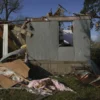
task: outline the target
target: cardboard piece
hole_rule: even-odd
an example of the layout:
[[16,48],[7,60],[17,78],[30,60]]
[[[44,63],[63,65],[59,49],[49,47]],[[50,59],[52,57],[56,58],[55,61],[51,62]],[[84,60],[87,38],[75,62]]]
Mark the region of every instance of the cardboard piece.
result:
[[29,67],[25,64],[24,63],[22,60],[19,59],[12,62],[6,63],[3,64],[4,68],[5,67],[12,70],[13,71],[18,74],[25,78],[27,78],[28,77]]
[[[0,64],[1,70],[3,66],[4,67],[9,69],[13,71],[17,74],[23,77],[23,78],[27,78],[28,77],[29,67],[25,64],[24,63],[22,60],[18,59],[19,60],[16,60],[12,62],[4,63]],[[0,86],[2,86],[4,88],[9,88],[16,84],[18,83],[12,80],[8,77],[1,75],[0,76]]]
[[0,75],[0,86],[1,86],[6,89],[11,87],[15,85],[16,84],[18,84],[14,81],[13,81],[10,79],[2,75]]

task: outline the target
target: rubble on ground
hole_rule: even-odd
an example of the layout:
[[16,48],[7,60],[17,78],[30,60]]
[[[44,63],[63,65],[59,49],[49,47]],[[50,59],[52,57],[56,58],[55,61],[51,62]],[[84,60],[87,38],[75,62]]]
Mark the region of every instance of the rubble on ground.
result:
[[[75,93],[76,93],[75,91],[70,88],[59,82],[55,79],[51,78],[47,77],[49,78],[37,79],[32,79],[29,75],[30,66],[27,66],[29,65],[24,63],[28,63],[27,51],[26,48],[27,48],[25,38],[26,36],[30,37],[34,35],[26,29],[27,25],[26,24],[32,20],[27,19],[20,27],[16,25],[10,25],[10,29],[9,31],[10,33],[8,38],[9,46],[12,50],[13,51],[7,54],[7,55],[2,57],[0,60],[0,87],[6,89],[8,89],[14,87],[25,88],[28,92],[36,94],[39,94],[44,96],[47,95],[51,95],[56,92],[59,91],[69,91]],[[95,86],[100,87],[100,72],[96,65],[92,62],[91,63],[91,68],[85,67],[77,67],[73,66],[74,70],[74,74],[78,79],[84,83],[88,84],[88,83]],[[60,9],[58,9],[54,16],[59,16],[60,12],[59,14]],[[44,20],[48,20],[48,19],[44,17],[39,19],[40,21]],[[25,59],[18,59],[19,56],[22,56],[23,54]],[[48,13],[48,16],[52,16],[52,12]],[[2,33],[0,29],[0,34],[2,38],[3,31]],[[32,31],[34,29],[31,25],[30,27]],[[18,57],[13,57],[12,61],[11,58],[12,56],[16,56]],[[38,20],[36,19],[34,19],[34,20]],[[2,28],[1,25],[0,27]],[[10,61],[9,59],[10,57]]]
[[[28,62],[27,48],[26,43],[25,37],[27,36],[31,37],[33,34],[27,30],[26,31],[27,23],[31,22],[30,21],[30,19],[28,19],[21,25],[15,25],[13,24],[9,26],[9,35],[8,40],[9,44],[8,46],[13,49],[12,50],[1,58],[0,61],[0,88],[5,89],[16,88],[14,87],[24,88],[29,92],[36,94],[39,94],[44,96],[47,95],[51,95],[57,91],[68,91],[76,93],[73,90],[68,87],[65,86],[61,83],[54,79],[50,78],[46,78],[35,80],[30,77],[29,76],[29,71],[31,70],[29,64],[27,64]],[[0,31],[2,35],[3,35],[3,31],[1,29]],[[2,29],[3,27],[4,26],[0,26]],[[32,27],[31,28],[32,30]]]
[[92,61],[89,61],[88,65],[89,63],[88,67],[87,65],[84,65],[84,67],[77,66],[76,68],[76,66],[72,66],[72,71],[76,78],[85,84],[90,84],[96,87],[100,87],[100,70],[96,64]]
[[28,88],[30,88],[28,91],[32,93],[37,93],[43,95],[52,95],[53,92],[58,91],[68,91],[76,93],[71,89],[72,88],[66,87],[61,83],[60,84],[57,80],[49,78],[43,78],[45,79],[38,80],[34,80],[30,82],[29,81]]
[[30,70],[29,66],[28,66],[20,59],[15,60],[10,62],[1,63],[0,66],[0,84],[1,88],[8,89],[12,87],[16,87],[16,86],[21,88],[25,88],[28,92],[36,94],[39,94],[44,96],[51,95],[57,91],[68,91],[76,93],[74,92],[75,91],[70,88],[65,86],[61,83],[60,83],[56,80],[51,78],[47,78],[35,80],[30,79],[28,75],[29,74],[29,70]]

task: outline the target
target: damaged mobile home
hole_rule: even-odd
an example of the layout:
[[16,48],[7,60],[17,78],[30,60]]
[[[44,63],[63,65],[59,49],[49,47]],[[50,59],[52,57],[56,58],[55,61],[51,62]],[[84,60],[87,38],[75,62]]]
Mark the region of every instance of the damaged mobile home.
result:
[[[71,65],[73,64],[86,63],[90,58],[90,17],[88,16],[70,16],[72,17],[66,16],[48,16],[50,17],[34,18],[28,19],[27,27],[25,30],[19,29],[15,26],[14,29],[18,31],[17,33],[21,32],[19,31],[21,30],[22,32],[26,30],[29,35],[25,35],[24,42],[20,42],[20,44],[24,45],[26,40],[26,42],[28,55],[28,59],[31,60],[32,63],[34,63],[34,61],[32,61],[34,59],[41,63],[41,67],[51,73],[55,73],[64,74],[69,73],[71,70]],[[61,29],[60,24],[61,23],[63,22],[68,23],[66,22],[71,22],[71,27],[67,29]],[[17,40],[21,38],[19,37],[18,37]],[[4,52],[5,54],[5,51]]]
[[[51,94],[53,90],[57,90],[61,91],[65,90],[66,91],[74,91],[67,87],[57,81],[47,77],[51,75],[58,74],[68,74],[72,72],[72,68],[76,66],[79,66],[88,65],[88,61],[91,59],[90,56],[90,28],[91,16],[82,15],[76,16],[60,16],[59,13],[59,8],[56,13],[52,14],[52,12],[48,13],[47,16],[46,16],[39,18],[30,18],[26,19],[22,25],[18,25],[11,22],[2,23],[0,27],[2,27],[0,29],[1,43],[3,44],[2,49],[2,57],[0,60],[1,64],[0,65],[0,86],[4,88],[9,88],[15,86],[15,87],[18,85],[23,87],[27,87],[29,92],[35,92],[31,89],[35,89],[39,92],[42,87],[43,94],[47,93]],[[42,79],[39,80],[33,80],[33,79]],[[84,71],[82,74],[84,77]],[[60,86],[61,88],[63,90],[60,90]],[[76,76],[78,76],[77,74],[76,72]],[[46,78],[44,79],[40,78]],[[50,83],[49,85],[47,84]]]
[[[51,17],[40,18],[34,19],[36,18],[31,19],[32,21],[26,25],[29,27],[27,29],[33,33],[33,37],[29,38],[30,37],[26,37],[26,41],[29,58],[31,60],[33,58],[37,60],[43,64],[40,66],[46,70],[52,73],[56,73],[63,74],[69,73],[71,70],[71,65],[73,64],[86,63],[90,58],[90,17],[88,16],[79,16],[63,17],[59,17],[61,16],[56,17],[50,16]],[[62,22],[71,22],[72,24],[70,29],[65,30],[61,30],[59,26],[60,26],[59,23]],[[30,29],[30,27],[33,27],[33,30]],[[65,37],[67,37],[68,35],[69,39]],[[31,26],[30,24],[31,22]]]

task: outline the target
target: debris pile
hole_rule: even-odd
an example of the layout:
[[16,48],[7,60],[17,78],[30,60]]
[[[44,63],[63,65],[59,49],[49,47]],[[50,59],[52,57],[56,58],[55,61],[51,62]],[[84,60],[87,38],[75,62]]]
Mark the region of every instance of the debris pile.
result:
[[[53,15],[51,10],[46,17],[37,18],[27,19],[20,27],[17,25],[10,25],[9,31],[8,28],[8,24],[7,27],[7,31],[5,30],[8,36],[8,41],[5,42],[6,39],[3,39],[3,43],[7,44],[8,45],[4,45],[3,52],[5,54],[0,60],[1,64],[0,62],[0,87],[6,89],[8,89],[12,87],[16,87],[25,88],[28,92],[38,94],[45,96],[46,95],[51,95],[56,92],[59,91],[69,91],[75,93],[72,89],[66,86],[54,79],[50,78],[46,78],[35,80],[34,80],[30,77],[29,76],[29,72],[31,69],[29,65],[27,64],[29,59],[28,58],[28,54],[26,48],[27,48],[26,43],[26,36],[31,37],[35,35],[35,34],[32,33],[32,29],[33,31],[34,29],[30,22],[35,21],[39,22],[40,21],[54,21],[52,20],[59,21],[65,21],[66,19],[67,18],[68,21],[72,21],[72,19],[79,19],[78,17],[74,17],[74,16],[71,17],[64,17],[64,12],[61,8],[62,8],[60,4],[60,7]],[[76,77],[80,80],[85,83],[89,83],[91,84],[99,87],[100,85],[100,73],[98,69],[94,63],[92,62],[91,66],[92,64],[93,66],[89,69],[87,69],[87,67],[84,69],[76,69],[78,68],[74,67],[74,73]],[[61,37],[61,41],[60,46],[65,45],[65,42],[66,42],[66,45],[68,45],[72,46],[73,42],[69,40],[72,40],[72,35],[73,28],[72,26],[70,27],[72,31],[70,32],[71,34],[67,34],[69,33],[68,29],[66,32],[64,29],[62,33],[61,31],[61,35],[65,35],[63,36],[64,40]],[[13,52],[8,53],[8,50],[5,49],[9,48],[8,47],[12,49]],[[5,36],[1,30],[0,31],[1,38],[3,35]],[[30,30],[27,30],[26,26],[30,28]],[[20,56],[24,55],[22,60]],[[11,61],[12,56],[14,56],[12,60]],[[9,32],[11,34],[8,34],[8,30]],[[3,27],[1,27],[2,29],[3,31]],[[92,71],[90,70],[91,68],[92,70]],[[28,22],[28,26],[27,24]],[[67,41],[63,41],[65,40]],[[5,53],[6,50],[6,54]]]
[[57,80],[49,78],[47,78],[36,80],[32,80],[31,78],[31,81],[28,75],[30,69],[29,66],[26,65],[23,60],[17,59],[19,60],[15,60],[11,62],[1,63],[0,66],[0,84],[1,88],[8,89],[12,87],[17,87],[15,86],[22,88],[24,88],[29,92],[42,95],[44,96],[51,95],[57,91],[69,91],[74,92],[73,90],[68,87],[64,86],[63,84],[58,82]]
[[77,66],[73,66],[72,69],[73,69],[73,73],[77,78],[78,79],[82,82],[86,84],[90,84],[96,87],[100,87],[100,70],[96,64],[92,61],[89,61],[88,65],[84,65],[84,67]]
[[4,63],[0,64],[0,86],[7,89],[8,88],[9,88],[17,84],[17,83],[21,83],[21,82],[25,81],[25,82],[29,80],[24,79],[28,77],[28,73],[29,69],[26,65],[27,64],[24,64],[22,60],[18,59],[19,60],[16,60],[12,62]]
[[[8,41],[3,41],[4,44],[4,42],[8,45],[4,46],[6,48],[3,48],[3,54],[5,54],[0,60],[0,88],[8,89],[11,88],[17,87],[24,88],[29,92],[42,95],[51,95],[57,91],[70,91],[76,93],[73,90],[68,87],[64,86],[63,84],[58,82],[57,80],[50,78],[46,78],[42,79],[34,80],[29,76],[29,72],[31,69],[29,65],[28,64],[28,59],[26,41],[26,36],[31,37],[34,35],[29,31],[26,29],[27,25],[28,22],[31,29],[31,30],[35,30],[34,29],[29,22],[31,21],[31,19],[27,19],[21,26],[15,25],[13,24],[9,25],[9,29],[8,28],[8,24],[6,25],[7,29],[6,33],[9,31],[9,34],[5,34],[7,35],[8,39]],[[5,49],[9,47],[13,47],[9,54],[8,52],[9,51]],[[1,32],[2,36],[4,36],[2,30]],[[16,48],[15,49],[13,45],[15,45]],[[2,29],[3,31],[3,26],[2,25]],[[43,17],[42,20],[44,20]],[[6,53],[4,52],[5,50],[6,52]],[[23,58],[20,57],[23,56]],[[59,12],[58,10],[57,12]],[[39,20],[38,18],[37,20]]]

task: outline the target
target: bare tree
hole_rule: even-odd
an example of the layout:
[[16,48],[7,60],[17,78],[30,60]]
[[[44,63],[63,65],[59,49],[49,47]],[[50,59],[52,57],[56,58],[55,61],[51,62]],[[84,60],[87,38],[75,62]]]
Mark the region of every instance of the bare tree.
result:
[[21,2],[22,4],[22,0],[0,0],[0,14],[3,14],[4,12],[4,18],[5,16],[4,20],[8,21],[9,18],[12,13],[15,13],[21,9],[22,7]]

